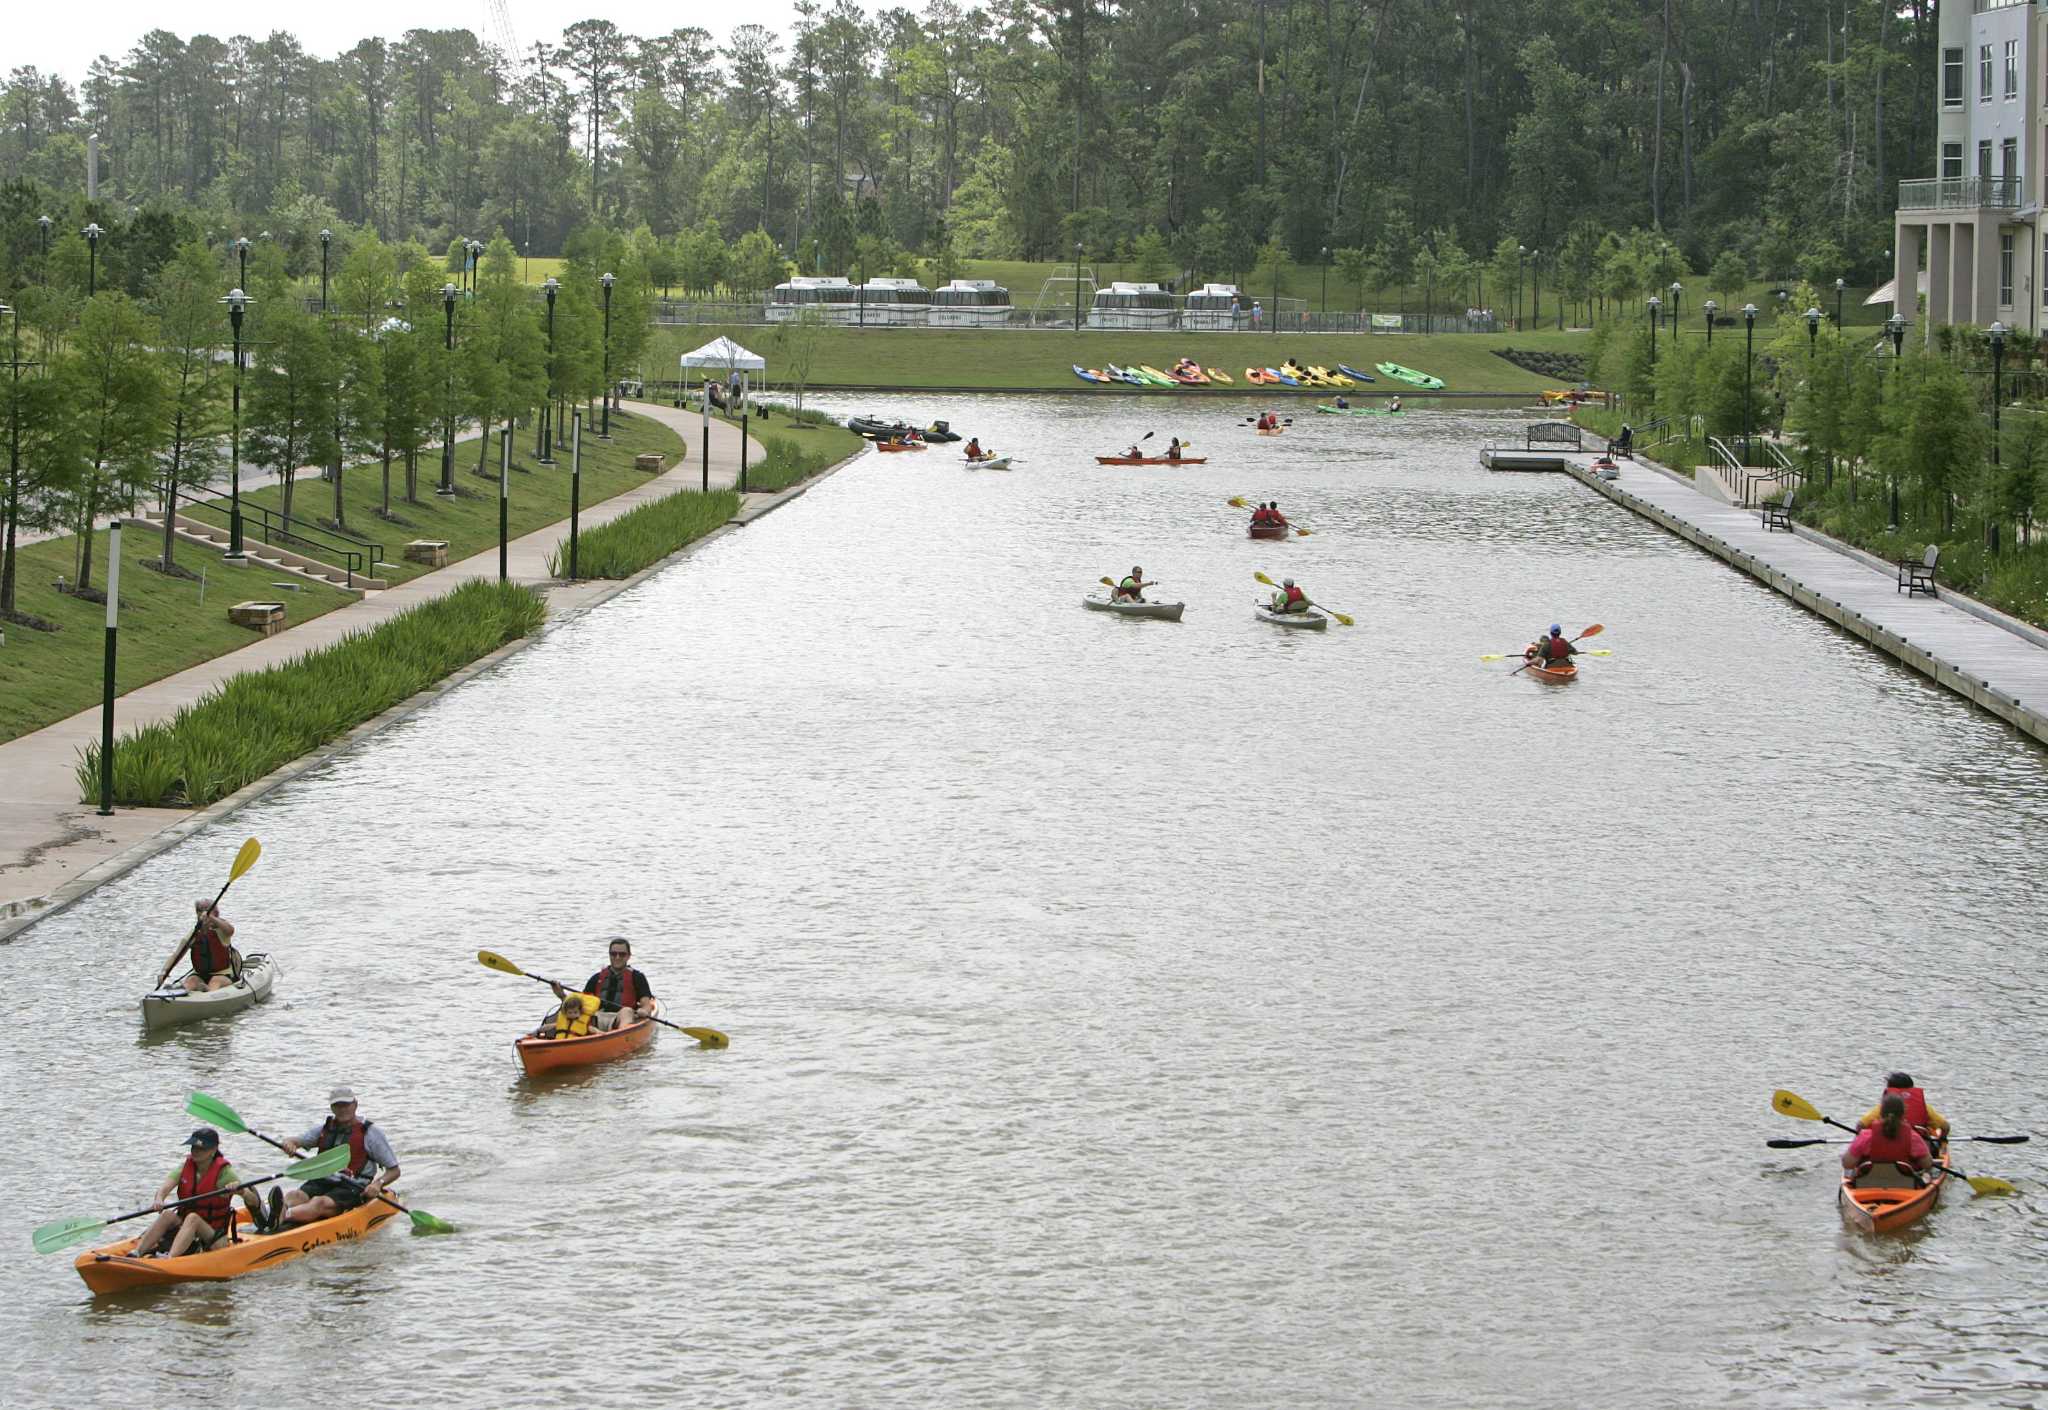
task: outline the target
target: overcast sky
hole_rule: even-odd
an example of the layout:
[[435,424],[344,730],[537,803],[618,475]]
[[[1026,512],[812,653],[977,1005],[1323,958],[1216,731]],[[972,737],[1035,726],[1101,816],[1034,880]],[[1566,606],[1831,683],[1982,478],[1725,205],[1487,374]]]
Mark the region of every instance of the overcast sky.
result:
[[[204,32],[225,39],[239,32],[261,37],[274,29],[288,29],[313,54],[328,59],[372,34],[395,40],[408,29],[468,27],[491,41],[488,0],[449,6],[422,6],[415,0],[355,0],[305,5],[224,4],[217,0],[109,0],[75,12],[63,5],[22,0],[8,7],[0,67],[33,66],[80,83],[93,60],[104,52],[118,59],[150,28],[166,28],[186,38]],[[556,41],[564,27],[584,18],[605,17],[629,33],[647,35],[693,25],[708,29],[721,43],[737,23],[763,23],[785,34],[792,14],[787,0],[750,0],[743,4],[722,4],[709,0],[506,0],[511,22],[522,49],[539,40]]]

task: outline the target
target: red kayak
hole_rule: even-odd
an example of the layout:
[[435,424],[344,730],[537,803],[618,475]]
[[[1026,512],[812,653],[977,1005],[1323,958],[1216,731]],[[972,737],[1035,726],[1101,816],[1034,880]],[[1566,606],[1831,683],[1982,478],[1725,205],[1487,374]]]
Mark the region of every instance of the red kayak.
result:
[[1285,540],[1288,536],[1291,526],[1283,524],[1250,524],[1247,529],[1248,535],[1252,539],[1275,540]]

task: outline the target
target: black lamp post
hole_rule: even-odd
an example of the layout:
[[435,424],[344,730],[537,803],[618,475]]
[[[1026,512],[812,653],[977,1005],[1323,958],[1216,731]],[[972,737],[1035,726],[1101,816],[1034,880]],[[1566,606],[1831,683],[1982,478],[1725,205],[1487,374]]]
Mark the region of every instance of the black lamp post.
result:
[[1809,335],[1809,361],[1811,362],[1816,345],[1818,328],[1822,315],[1817,306],[1810,306],[1804,316],[1807,323]]
[[50,231],[53,224],[52,218],[46,215],[38,217],[37,222],[40,238],[40,253],[46,257],[48,253]]
[[239,436],[242,381],[242,335],[245,311],[250,299],[239,286],[220,301],[227,306],[232,330],[233,358],[231,439],[231,496],[230,541],[225,560],[236,563],[244,562],[244,527],[239,501]]
[[1746,328],[1745,364],[1744,427],[1744,465],[1752,464],[1752,412],[1751,399],[1754,325],[1758,310],[1753,303],[1746,303],[1743,308]]
[[[1903,343],[1908,321],[1896,313],[1886,321],[1885,326],[1894,346],[1894,370],[1895,376],[1903,358]],[[1887,476],[1890,480],[1890,508],[1889,527],[1894,530],[1898,527],[1900,514],[1898,482],[1897,476]]]
[[1330,254],[1329,247],[1321,247],[1320,255],[1321,271],[1321,294],[1320,301],[1322,314],[1327,315],[1327,282]]
[[239,258],[239,287],[246,289],[248,285],[247,272],[247,260],[251,242],[246,237],[237,239],[230,247],[235,250]]
[[1670,286],[1671,301],[1668,314],[1672,336],[1675,340],[1679,318],[1682,310],[1683,285],[1675,280]]
[[1710,349],[1713,335],[1715,315],[1718,310],[1718,303],[1710,298],[1704,302],[1703,308],[1706,322],[1706,337],[1707,345]]
[[544,282],[543,287],[547,308],[547,328],[548,384],[547,399],[540,416],[539,463],[551,465],[555,463],[552,456],[552,441],[555,387],[555,309],[559,286],[558,280],[551,275]]
[[1845,278],[1837,277],[1834,282],[1835,291],[1837,296],[1836,323],[1838,328],[1843,327],[1843,307],[1845,291]]
[[1540,328],[1542,319],[1541,310],[1541,279],[1540,250],[1531,251],[1530,261],[1532,280],[1532,291],[1530,321],[1532,328]]
[[603,336],[604,394],[600,439],[609,442],[609,418],[611,391],[609,336],[611,317],[611,297],[616,275],[608,272],[601,276],[600,282],[603,289]]
[[447,366],[445,382],[445,412],[441,483],[436,492],[438,496],[452,498],[456,493],[453,478],[452,461],[455,430],[453,399],[454,366],[452,357],[453,347],[453,323],[458,291],[454,282],[444,282],[442,293],[444,305],[444,348],[447,355]]
[[[1994,468],[2001,464],[2000,430],[2000,417],[2002,397],[2002,366],[2007,330],[2002,322],[1994,321],[1988,330],[1993,357],[1994,381],[1992,404],[1993,435],[1992,458]],[[1998,554],[2000,547],[2000,527],[1997,518],[1991,516],[1989,526],[1989,549],[1994,556]]]
[[323,227],[318,236],[322,251],[321,282],[321,305],[320,310],[323,316],[328,312],[329,298],[329,258],[332,235],[332,231]]
[[1082,329],[1080,272],[1080,265],[1083,249],[1081,241],[1076,241],[1074,248],[1075,269],[1074,280],[1074,326],[1077,332]]
[[1523,264],[1528,254],[1527,248],[1518,244],[1517,251],[1516,281],[1514,293],[1514,319],[1515,327],[1519,331],[1521,325],[1522,307]]
[[88,242],[89,248],[89,273],[88,294],[91,298],[96,292],[96,257],[98,241],[106,232],[95,223],[89,223],[81,232]]
[[477,290],[480,272],[480,258],[485,248],[484,243],[471,239],[466,244],[468,283],[468,291],[473,298]]
[[1656,361],[1656,347],[1661,301],[1654,293],[1647,300],[1647,307],[1650,337],[1649,360],[1651,368],[1654,369]]

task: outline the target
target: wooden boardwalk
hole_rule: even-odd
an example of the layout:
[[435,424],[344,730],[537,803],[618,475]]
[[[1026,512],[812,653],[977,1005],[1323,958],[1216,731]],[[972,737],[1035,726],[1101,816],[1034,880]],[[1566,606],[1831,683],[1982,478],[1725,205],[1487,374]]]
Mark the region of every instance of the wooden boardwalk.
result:
[[1899,592],[1894,566],[1803,526],[1791,533],[1765,530],[1757,512],[1721,502],[1661,467],[1623,461],[1619,480],[1603,481],[1584,468],[1591,456],[1574,457],[1570,474],[1596,491],[1717,556],[2041,741],[2048,744],[2048,634],[1970,599],[1942,590],[1936,598]]

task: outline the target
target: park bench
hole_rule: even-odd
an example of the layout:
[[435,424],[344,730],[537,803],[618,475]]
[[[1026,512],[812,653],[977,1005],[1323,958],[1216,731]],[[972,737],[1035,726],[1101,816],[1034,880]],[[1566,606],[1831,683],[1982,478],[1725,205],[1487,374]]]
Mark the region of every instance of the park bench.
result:
[[1767,532],[1778,529],[1791,532],[1793,528],[1792,514],[1795,491],[1788,491],[1780,501],[1764,503],[1760,511],[1760,518]]
[[1936,579],[1939,546],[1929,544],[1921,561],[1901,560],[1897,563],[1897,590],[1906,592],[1909,596],[1919,594],[1937,596]]

